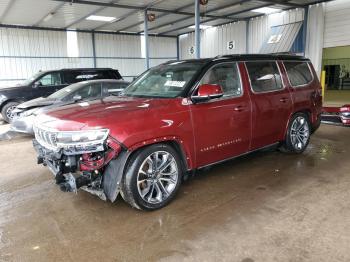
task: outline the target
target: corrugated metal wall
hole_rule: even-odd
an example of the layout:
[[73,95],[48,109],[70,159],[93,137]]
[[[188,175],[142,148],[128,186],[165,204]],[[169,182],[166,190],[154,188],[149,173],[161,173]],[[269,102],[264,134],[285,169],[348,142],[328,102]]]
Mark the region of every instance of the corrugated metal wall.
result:
[[248,49],[248,53],[259,53],[262,45],[266,39],[271,27],[283,25],[298,22],[303,21],[304,17],[304,9],[294,9],[292,10],[286,11],[279,13],[269,15],[251,19],[249,23]]
[[[233,54],[240,54],[246,52],[246,22],[244,21],[239,22],[211,28],[201,31],[201,57],[214,57],[218,55]],[[195,57],[194,48],[195,37],[194,33],[188,33],[180,36],[179,43],[180,59],[187,59]],[[229,42],[232,42],[233,47],[229,49]]]
[[350,27],[350,0],[336,0],[326,4],[325,13],[325,19],[324,42],[324,48],[350,45],[350,33],[349,35]]
[[[90,33],[78,33],[79,58],[71,58],[67,57],[67,37],[65,31],[32,30],[26,29],[0,28],[0,87],[11,84],[15,84],[28,77],[40,70],[45,70],[65,68],[90,67],[94,67],[92,36]],[[111,67],[119,70],[122,75],[128,80],[142,73],[145,69],[145,60],[141,56],[141,45],[140,36],[105,34],[95,34],[96,57],[97,67]],[[151,58],[152,56],[151,65],[153,66],[171,59],[176,59],[177,55],[176,38],[150,37]]]
[[[214,57],[218,55],[248,53],[259,53],[262,45],[266,38],[271,27],[278,26],[303,21],[304,13],[304,9],[294,9],[292,10],[251,19],[250,18],[248,32],[248,51],[246,44],[246,35],[247,31],[246,28],[247,22],[243,21],[236,23],[211,28],[201,31],[201,57]],[[180,35],[180,59],[187,59],[195,57],[194,51],[194,33]],[[228,41],[234,41],[235,47],[234,49],[228,49]]]
[[[141,51],[141,39],[139,36],[125,35],[99,34],[95,34],[96,47],[97,67],[107,67],[118,68],[126,79],[138,76],[140,74],[145,70],[145,60],[142,56]],[[154,37],[150,37],[150,59],[151,57],[150,65],[154,66],[172,59],[177,59],[177,40],[174,38]]]

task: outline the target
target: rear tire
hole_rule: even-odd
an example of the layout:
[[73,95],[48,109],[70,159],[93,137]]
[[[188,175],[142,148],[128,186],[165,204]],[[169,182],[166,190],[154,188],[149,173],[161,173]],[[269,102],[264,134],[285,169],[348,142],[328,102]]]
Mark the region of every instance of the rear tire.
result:
[[307,115],[303,113],[295,113],[292,117],[289,123],[287,132],[285,140],[279,150],[286,153],[292,153],[299,154],[303,152],[307,147],[309,143],[310,139],[311,131],[311,126]]
[[167,205],[175,196],[180,186],[184,172],[183,164],[177,152],[170,146],[166,144],[156,144],[143,148],[132,155],[126,170],[125,171],[121,184],[121,194],[124,200],[133,207],[136,208],[149,211],[159,209]]
[[16,102],[10,102],[6,104],[2,107],[1,113],[4,121],[8,123],[13,119],[12,111],[20,104]]

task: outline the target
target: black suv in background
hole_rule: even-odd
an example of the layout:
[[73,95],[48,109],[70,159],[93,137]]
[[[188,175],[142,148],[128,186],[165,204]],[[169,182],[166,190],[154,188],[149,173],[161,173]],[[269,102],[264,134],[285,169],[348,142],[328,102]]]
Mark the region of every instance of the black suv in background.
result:
[[71,84],[87,80],[100,79],[122,79],[122,77],[118,71],[110,68],[78,68],[74,69],[67,69],[44,71],[40,71],[36,74],[19,85],[12,87],[0,89],[0,110],[3,118],[7,123],[11,120],[13,116],[12,112],[19,104],[32,99],[40,97],[46,97],[62,88]]

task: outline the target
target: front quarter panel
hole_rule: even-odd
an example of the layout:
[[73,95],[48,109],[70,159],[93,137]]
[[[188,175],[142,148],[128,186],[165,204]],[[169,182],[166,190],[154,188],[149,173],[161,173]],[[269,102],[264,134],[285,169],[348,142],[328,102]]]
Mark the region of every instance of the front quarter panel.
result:
[[145,110],[140,114],[140,112],[137,113],[138,116],[133,117],[131,112],[129,121],[125,121],[123,125],[117,124],[111,127],[110,135],[115,138],[131,151],[133,151],[145,146],[152,144],[171,141],[177,143],[180,147],[185,155],[188,169],[192,169],[194,161],[194,143],[193,132],[189,108],[187,104],[187,99],[179,98],[175,99],[166,99],[158,101],[161,105]]

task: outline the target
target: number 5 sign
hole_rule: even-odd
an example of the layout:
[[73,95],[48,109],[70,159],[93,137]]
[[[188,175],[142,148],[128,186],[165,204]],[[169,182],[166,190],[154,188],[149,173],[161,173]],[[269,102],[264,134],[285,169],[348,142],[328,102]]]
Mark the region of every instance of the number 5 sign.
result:
[[235,41],[233,40],[228,42],[227,43],[227,50],[231,50],[235,49]]

